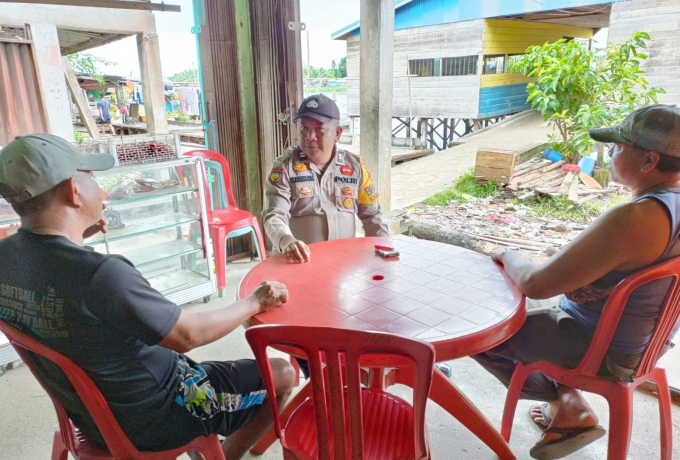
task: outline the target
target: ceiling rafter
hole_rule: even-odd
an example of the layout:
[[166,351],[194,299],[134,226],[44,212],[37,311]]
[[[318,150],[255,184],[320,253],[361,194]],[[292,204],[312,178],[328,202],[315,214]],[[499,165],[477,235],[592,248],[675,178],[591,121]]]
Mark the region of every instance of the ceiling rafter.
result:
[[131,0],[0,0],[0,3],[16,3],[39,4],[66,6],[76,6],[102,8],[127,9],[151,11],[176,12],[181,12],[181,5],[168,5],[163,2],[159,3],[154,3],[149,1]]

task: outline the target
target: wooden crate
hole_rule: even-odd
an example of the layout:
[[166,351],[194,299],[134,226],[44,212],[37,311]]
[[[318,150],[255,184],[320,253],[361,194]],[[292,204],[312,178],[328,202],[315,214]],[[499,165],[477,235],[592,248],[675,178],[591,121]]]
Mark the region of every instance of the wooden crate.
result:
[[516,151],[505,150],[489,148],[479,148],[476,155],[475,172],[475,177],[482,180],[493,180],[499,182],[508,183],[513,174],[515,163]]

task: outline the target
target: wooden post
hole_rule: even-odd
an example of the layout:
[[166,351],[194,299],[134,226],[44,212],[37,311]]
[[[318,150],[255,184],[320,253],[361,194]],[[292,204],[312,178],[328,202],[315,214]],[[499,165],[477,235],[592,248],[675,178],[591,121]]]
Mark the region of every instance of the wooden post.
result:
[[449,120],[448,118],[444,118],[444,135],[442,139],[442,150],[446,150],[449,146]]
[[596,165],[601,168],[604,166],[604,143],[600,142],[596,142],[597,154],[597,158]]
[[372,176],[381,197],[381,205],[385,216],[389,215],[391,208],[391,137],[393,81],[394,0],[363,0],[361,4],[360,21],[361,25],[360,40],[360,113],[361,125],[360,148],[364,160]]
[[100,134],[98,128],[97,130],[96,122],[90,111],[88,103],[78,83],[74,73],[71,68],[68,59],[65,55],[62,60],[67,85],[74,99],[80,115],[81,119],[85,125],[88,132],[93,139],[100,139]]
[[241,108],[241,125],[245,141],[243,146],[245,159],[246,179],[246,190],[248,209],[251,213],[257,216],[261,213],[262,204],[262,186],[260,176],[260,167],[257,122],[256,97],[254,85],[255,81],[252,48],[252,41],[250,15],[250,8],[248,0],[234,0],[235,21],[237,49],[239,93]]

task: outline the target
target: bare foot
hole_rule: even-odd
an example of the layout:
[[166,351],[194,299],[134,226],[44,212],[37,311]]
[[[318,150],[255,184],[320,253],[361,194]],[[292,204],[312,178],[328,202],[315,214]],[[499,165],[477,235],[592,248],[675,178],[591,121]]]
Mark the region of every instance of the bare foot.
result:
[[[546,403],[545,404],[545,409],[542,409],[543,404],[535,405],[530,408],[530,415],[535,424],[539,425],[545,428],[549,426],[557,411],[559,406],[558,400]],[[546,412],[544,417],[544,411]]]
[[[551,427],[570,429],[574,429],[592,427],[598,425],[599,419],[591,407],[583,397],[580,391],[569,388],[561,388],[558,390],[559,396],[559,400],[549,405],[549,412],[552,418]],[[546,432],[539,441],[549,441],[560,438],[564,435],[557,433]],[[539,416],[543,418],[539,408]],[[557,407],[552,407],[554,403]],[[534,415],[532,410],[532,416]]]

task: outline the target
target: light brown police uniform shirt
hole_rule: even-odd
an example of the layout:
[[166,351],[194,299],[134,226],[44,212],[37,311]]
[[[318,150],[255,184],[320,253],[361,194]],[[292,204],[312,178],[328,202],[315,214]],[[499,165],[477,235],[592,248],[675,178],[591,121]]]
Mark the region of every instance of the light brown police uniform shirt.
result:
[[263,211],[262,216],[265,230],[275,249],[280,249],[279,244],[283,237],[290,235],[308,244],[322,241],[356,237],[355,216],[359,217],[363,225],[366,236],[388,236],[387,226],[382,220],[378,194],[367,170],[360,158],[351,153],[336,147],[334,155],[324,171],[320,170],[298,147],[286,149],[283,156],[276,160],[267,179],[265,191],[268,207]]

